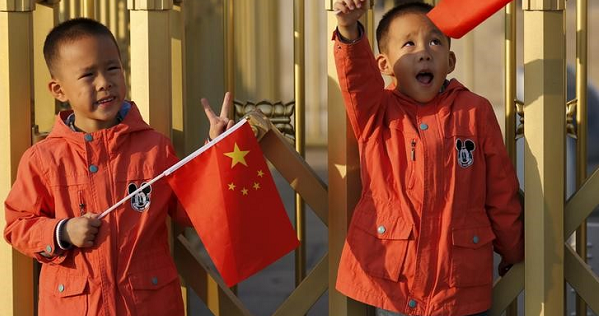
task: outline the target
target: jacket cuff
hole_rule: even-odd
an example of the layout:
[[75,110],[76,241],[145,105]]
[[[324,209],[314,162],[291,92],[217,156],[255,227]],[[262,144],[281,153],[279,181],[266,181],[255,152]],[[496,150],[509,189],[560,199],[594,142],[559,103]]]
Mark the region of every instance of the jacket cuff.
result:
[[48,219],[40,230],[41,235],[39,239],[40,243],[39,244],[38,249],[35,254],[35,259],[42,263],[47,263],[58,264],[62,262],[66,258],[63,250],[57,245],[55,236],[57,227],[62,220],[63,219]]
[[502,255],[502,259],[507,263],[511,264],[515,264],[520,262],[524,260],[524,242],[521,240],[513,248],[506,251]]
[[333,36],[333,40],[337,40],[342,43],[350,45],[355,43],[359,41],[363,38],[364,30],[364,28],[362,24],[358,21],[358,36],[356,39],[352,40],[346,39],[346,38],[342,36],[337,27],[334,32]]

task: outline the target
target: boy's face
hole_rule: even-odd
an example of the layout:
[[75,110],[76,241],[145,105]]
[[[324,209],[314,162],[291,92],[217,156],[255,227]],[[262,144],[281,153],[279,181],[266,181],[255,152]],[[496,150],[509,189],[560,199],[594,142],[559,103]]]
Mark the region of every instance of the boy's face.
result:
[[381,73],[392,76],[399,91],[420,103],[426,103],[433,99],[439,92],[447,76],[455,68],[455,54],[449,50],[449,41],[423,13],[405,13],[392,21],[389,27],[386,51],[376,57]]
[[75,125],[80,129],[87,132],[92,132],[111,127],[117,124],[116,118],[126,94],[126,88],[123,70],[118,49],[109,36],[86,36],[70,42],[64,42],[60,48],[58,57],[54,65],[54,77],[49,84],[49,89],[55,98],[63,102],[68,102],[73,110],[76,118]]

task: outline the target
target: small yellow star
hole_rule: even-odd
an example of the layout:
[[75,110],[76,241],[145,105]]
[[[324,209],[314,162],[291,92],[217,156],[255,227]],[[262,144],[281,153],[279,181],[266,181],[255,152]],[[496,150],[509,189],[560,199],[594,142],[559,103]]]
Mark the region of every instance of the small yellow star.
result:
[[256,190],[260,189],[260,184],[256,182],[254,182],[253,187],[255,190]]
[[262,170],[258,170],[257,174],[258,174],[259,177],[263,177],[264,176],[264,172]]
[[232,183],[228,184],[229,191],[230,190],[234,190],[236,186],[235,187],[234,183]]
[[250,152],[248,151],[244,151],[240,150],[237,144],[238,143],[235,143],[233,152],[224,153],[224,155],[229,157],[232,158],[231,168],[232,168],[238,163],[240,163],[246,166],[247,166],[247,164],[244,157]]
[[241,190],[241,191],[243,195],[248,195],[248,189],[244,188]]

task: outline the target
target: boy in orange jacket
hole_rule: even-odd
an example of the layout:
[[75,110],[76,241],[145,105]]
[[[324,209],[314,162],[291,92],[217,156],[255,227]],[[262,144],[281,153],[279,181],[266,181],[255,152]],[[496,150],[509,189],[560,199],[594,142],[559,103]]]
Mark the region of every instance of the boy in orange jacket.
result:
[[[67,21],[57,26],[48,34],[44,46],[44,56],[52,77],[48,87],[55,99],[70,104],[71,110],[59,113],[51,133],[47,138],[28,149],[21,158],[16,180],[5,202],[6,225],[3,236],[16,249],[42,263],[39,285],[38,315],[184,315],[179,278],[168,247],[166,218],[167,214],[183,225],[192,226],[186,213],[177,206],[176,198],[167,182],[156,182],[101,220],[97,218],[100,213],[178,161],[169,139],[144,122],[135,103],[125,100],[126,88],[119,49],[110,29],[93,20],[80,18]],[[227,93],[220,118],[214,114],[206,100],[202,100],[210,125],[210,136],[215,137],[232,124],[224,115],[230,106]]]
[[[408,3],[392,9],[383,16],[376,31],[380,55],[374,56],[358,20],[366,10],[366,2],[362,0],[337,0],[333,6],[337,13],[338,27],[334,34],[337,71],[349,119],[359,146],[362,181],[362,194],[354,212],[340,261],[336,288],[347,296],[377,307],[377,315],[441,315],[445,316],[482,315],[490,308],[493,277],[493,249],[501,255],[500,274],[505,273],[510,265],[523,260],[523,225],[521,219],[522,210],[518,197],[518,181],[505,149],[500,129],[491,106],[487,100],[469,91],[455,79],[448,81],[445,77],[454,70],[456,58],[450,47],[449,38],[439,31],[426,15],[432,6],[422,3]],[[392,82],[386,89],[380,73],[392,77]]]

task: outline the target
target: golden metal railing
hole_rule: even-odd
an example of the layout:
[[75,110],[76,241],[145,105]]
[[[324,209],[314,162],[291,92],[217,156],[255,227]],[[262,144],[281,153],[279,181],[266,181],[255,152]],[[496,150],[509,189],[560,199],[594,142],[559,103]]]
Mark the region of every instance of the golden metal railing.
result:
[[[577,137],[576,144],[576,186],[578,190],[587,178],[587,145],[588,125],[587,96],[587,76],[588,60],[587,56],[588,28],[588,0],[576,0],[576,7],[576,96],[577,100],[576,107]],[[581,224],[576,233],[576,250],[581,259],[586,263],[587,257],[587,224],[585,219]],[[576,305],[576,314],[579,316],[587,316],[587,307],[584,300],[577,294]]]
[[[516,99],[516,5],[514,1],[506,7],[505,53],[506,69],[505,94],[505,142],[513,162],[517,164],[515,139],[525,136],[527,262],[515,266],[495,284],[491,315],[499,315],[508,308],[509,315],[517,315],[517,306],[513,303],[526,284],[526,315],[562,315],[564,308],[563,280],[567,281],[578,293],[577,316],[585,316],[587,307],[599,313],[599,279],[586,263],[586,219],[598,204],[599,170],[587,177],[587,134],[588,0],[577,0],[576,99],[567,102],[567,110],[563,112],[565,101],[564,0],[528,0],[523,2],[524,14],[525,102]],[[143,107],[144,115],[154,127],[166,133],[191,133],[192,113],[199,113],[185,98],[187,81],[185,60],[185,1],[152,0],[66,1],[0,0],[0,138],[2,161],[0,165],[0,196],[5,196],[10,188],[20,155],[35,139],[41,139],[50,128],[58,105],[46,92],[47,73],[41,52],[44,36],[59,21],[78,16],[93,17],[108,25],[115,35],[123,51],[123,59],[132,76],[131,96]],[[353,207],[359,195],[360,186],[357,147],[347,123],[329,51],[328,121],[329,129],[329,187],[325,185],[304,160],[305,108],[304,1],[296,0],[294,4],[295,60],[295,146],[262,115],[253,115],[252,123],[259,135],[260,143],[266,157],[297,193],[296,198],[299,238],[305,242],[304,200],[329,229],[329,251],[308,274],[305,265],[305,249],[298,251],[296,263],[297,287],[273,315],[303,315],[329,288],[329,314],[338,316],[367,315],[371,309],[341,295],[334,290],[338,262]],[[191,241],[182,234],[173,240],[174,256],[186,286],[193,289],[215,315],[252,315],[239,299],[198,256]],[[9,285],[0,290],[0,315],[32,315],[35,310],[35,286],[33,261],[24,257],[4,243],[0,243],[0,271]],[[224,90],[235,92],[234,0],[223,0],[224,32]],[[577,138],[577,193],[564,202],[564,145],[562,141],[567,132]],[[336,23],[331,0],[324,0],[328,22],[325,32],[330,33]],[[369,36],[374,34],[374,13],[371,9],[363,21]],[[576,251],[564,242],[576,231]],[[187,135],[176,145],[181,152],[188,141]],[[523,114],[534,118],[523,125]],[[136,56],[131,65],[128,58],[131,54]],[[5,225],[0,215],[0,228]]]

